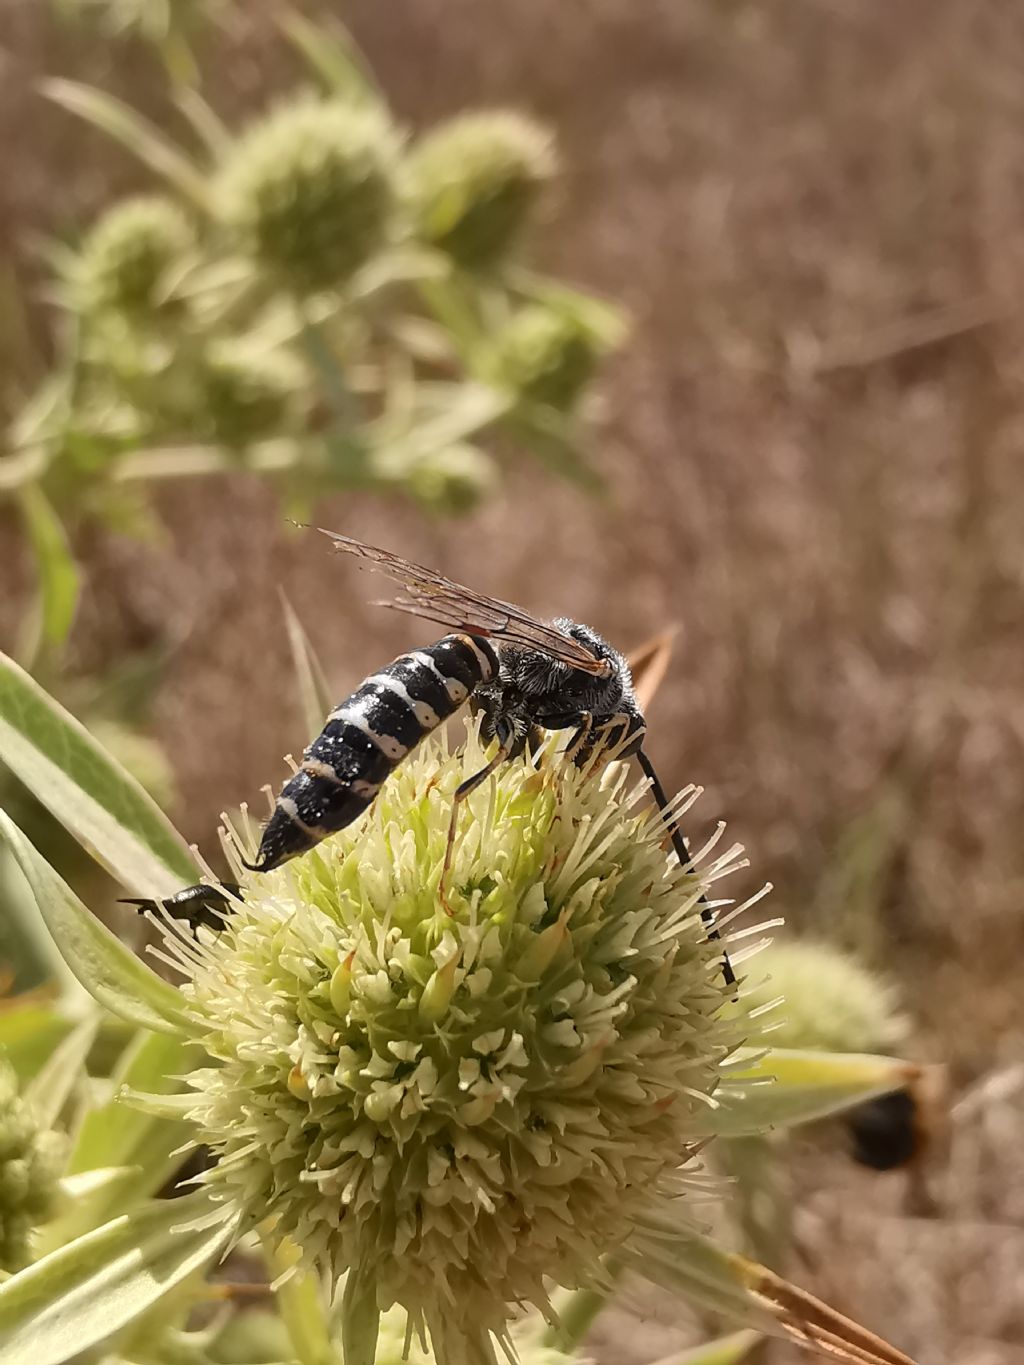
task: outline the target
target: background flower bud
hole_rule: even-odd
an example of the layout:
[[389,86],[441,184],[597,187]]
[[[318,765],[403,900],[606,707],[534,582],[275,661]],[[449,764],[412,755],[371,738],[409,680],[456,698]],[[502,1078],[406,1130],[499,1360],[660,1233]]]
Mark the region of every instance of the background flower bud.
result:
[[546,129],[520,114],[504,111],[464,114],[437,127],[417,144],[407,162],[407,200],[417,236],[450,255],[457,264],[469,269],[493,267],[507,256],[523,229],[544,185],[553,177],[555,166],[552,139]]
[[221,216],[240,248],[276,272],[298,291],[312,291],[343,285],[354,272],[387,242],[392,208],[391,169],[395,144],[394,133],[380,112],[338,101],[308,101],[284,106],[251,127],[231,151],[221,170],[215,196]]
[[850,954],[832,944],[797,940],[769,944],[759,953],[750,968],[751,991],[746,1003],[750,1009],[782,996],[785,1000],[766,1016],[767,1041],[775,1047],[863,1053],[890,1052],[901,1045],[908,1034],[908,1021],[899,1011],[897,993],[891,985]]
[[285,425],[304,386],[304,371],[297,359],[287,352],[256,349],[243,338],[213,341],[204,351],[198,363],[196,377],[195,426],[198,432],[226,445],[240,445],[276,433]]
[[133,197],[115,205],[99,219],[83,242],[72,274],[72,297],[82,313],[117,311],[133,316],[151,314],[165,303],[164,291],[171,268],[178,266],[193,241],[191,224],[175,202],[159,196]]
[[522,308],[495,339],[493,354],[486,368],[491,381],[517,393],[521,398],[565,411],[572,408],[594,375],[601,349],[597,339],[581,320],[566,311],[538,304]]

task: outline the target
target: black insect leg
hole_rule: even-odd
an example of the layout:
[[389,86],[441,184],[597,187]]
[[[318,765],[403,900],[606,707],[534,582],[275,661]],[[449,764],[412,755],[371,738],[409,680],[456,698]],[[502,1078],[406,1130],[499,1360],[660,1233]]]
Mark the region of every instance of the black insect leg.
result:
[[500,720],[497,728],[499,744],[498,750],[485,767],[461,783],[454,793],[444,859],[438,890],[439,897],[446,912],[450,917],[454,913],[448,901],[445,888],[453,854],[460,804],[509,757],[514,746],[515,736],[509,727],[502,726]]
[[[680,864],[684,871],[692,871],[693,867],[686,841],[674,819],[669,814],[669,801],[649,759],[642,749],[637,749],[636,757],[644,773],[650,781],[652,793],[668,829],[673,846]],[[699,900],[701,917],[708,930],[708,940],[720,940],[720,934],[714,923],[713,913],[702,892]],[[735,985],[736,977],[727,952],[723,952],[722,967],[724,982],[729,986]]]

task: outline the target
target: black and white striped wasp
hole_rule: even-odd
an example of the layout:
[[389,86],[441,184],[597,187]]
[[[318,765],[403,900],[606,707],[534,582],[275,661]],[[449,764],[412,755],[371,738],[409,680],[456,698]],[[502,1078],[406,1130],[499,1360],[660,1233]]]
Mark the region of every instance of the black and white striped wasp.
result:
[[[482,735],[497,744],[491,759],[455,791],[439,893],[444,906],[460,805],[499,765],[536,745],[543,730],[572,730],[566,755],[581,765],[606,753],[635,757],[647,777],[681,866],[691,866],[687,844],[670,812],[667,797],[642,746],[647,731],[625,658],[590,627],[562,617],[545,624],[511,603],[486,597],[432,570],[346,536],[324,530],[336,551],[354,556],[401,584],[401,592],[382,605],[448,626],[453,631],[431,645],[405,653],[375,673],[330,713],[322,731],[304,752],[301,766],[280,792],[250,871],[269,872],[353,822],[370,806],[385,779],[424,738],[468,702],[482,713]],[[208,906],[215,914],[228,908],[227,898],[213,887],[188,888],[163,904],[170,914]],[[701,913],[711,938],[718,937],[711,908],[703,900]],[[727,955],[722,967],[728,985],[736,981]]]

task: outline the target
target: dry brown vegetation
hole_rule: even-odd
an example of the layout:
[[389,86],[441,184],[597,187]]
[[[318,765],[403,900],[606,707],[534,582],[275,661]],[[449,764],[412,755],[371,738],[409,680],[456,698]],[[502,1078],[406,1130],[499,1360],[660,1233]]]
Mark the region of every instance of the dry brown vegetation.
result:
[[[1020,964],[1024,943],[1024,612],[1024,337],[1018,304],[1024,243],[1024,10],[1007,0],[779,0],[559,5],[541,0],[356,0],[330,8],[349,21],[400,112],[417,124],[472,103],[519,103],[557,126],[569,175],[541,247],[551,266],[627,305],[636,321],[632,341],[608,374],[602,435],[593,452],[612,488],[603,505],[543,480],[519,458],[503,500],[465,522],[427,524],[406,508],[358,497],[321,509],[325,523],[394,546],[541,612],[569,611],[629,647],[673,620],[681,624],[675,668],[652,710],[653,750],[671,783],[704,782],[703,820],[725,814],[792,924],[850,939],[900,975],[925,1055],[946,1058],[960,1090],[1012,1062],[1020,1052]],[[129,645],[175,642],[155,721],[176,762],[189,835],[208,841],[219,809],[282,777],[281,753],[301,744],[276,589],[283,585],[322,650],[339,693],[413,638],[411,627],[362,606],[367,584],[284,527],[269,492],[243,480],[167,491],[168,544],[142,547],[106,536],[82,542],[91,584],[73,643],[78,664],[93,668]],[[800,1161],[794,1177],[808,1191],[802,1233],[812,1285],[923,1360],[992,1365],[1024,1360],[1024,1106],[1010,1085],[964,1106],[940,1217],[907,1215],[900,1178],[851,1174],[841,1162]],[[33,276],[25,248],[34,231],[63,232],[140,172],[31,94],[43,72],[72,71],[156,108],[144,51],[72,40],[48,21],[41,0],[7,0],[0,22],[1,239],[12,253],[2,286],[10,297]],[[287,78],[266,23],[251,12],[229,42],[207,57],[220,101],[252,108]],[[5,386],[28,376],[46,350],[42,314],[5,305],[0,351]],[[622,1336],[604,1334],[608,1362],[634,1359]],[[3,581],[25,584],[8,540]],[[669,1328],[648,1338],[667,1351],[677,1338]],[[7,639],[17,592],[0,606]]]

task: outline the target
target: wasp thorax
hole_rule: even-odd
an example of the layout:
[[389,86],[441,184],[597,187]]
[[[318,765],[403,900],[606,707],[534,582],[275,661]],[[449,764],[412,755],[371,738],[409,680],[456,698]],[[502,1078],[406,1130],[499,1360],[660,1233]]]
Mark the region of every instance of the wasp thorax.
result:
[[256,1222],[268,1217],[333,1276],[356,1269],[374,1289],[372,1312],[400,1303],[430,1335],[438,1358],[452,1363],[488,1358],[488,1333],[503,1335],[514,1303],[547,1304],[548,1283],[580,1284],[651,1204],[683,1186],[678,1169],[705,1131],[706,1099],[719,1084],[721,1064],[750,1023],[718,1017],[723,995],[717,952],[700,923],[697,881],[664,851],[662,822],[623,764],[584,774],[548,747],[535,760],[512,759],[466,800],[451,868],[452,914],[439,903],[437,890],[455,787],[487,759],[474,725],[463,749],[451,757],[436,734],[392,774],[362,821],[273,872],[243,881],[244,898],[222,933],[182,952],[188,1008],[217,1065],[192,1076],[198,1137],[223,1158],[203,1178]]

